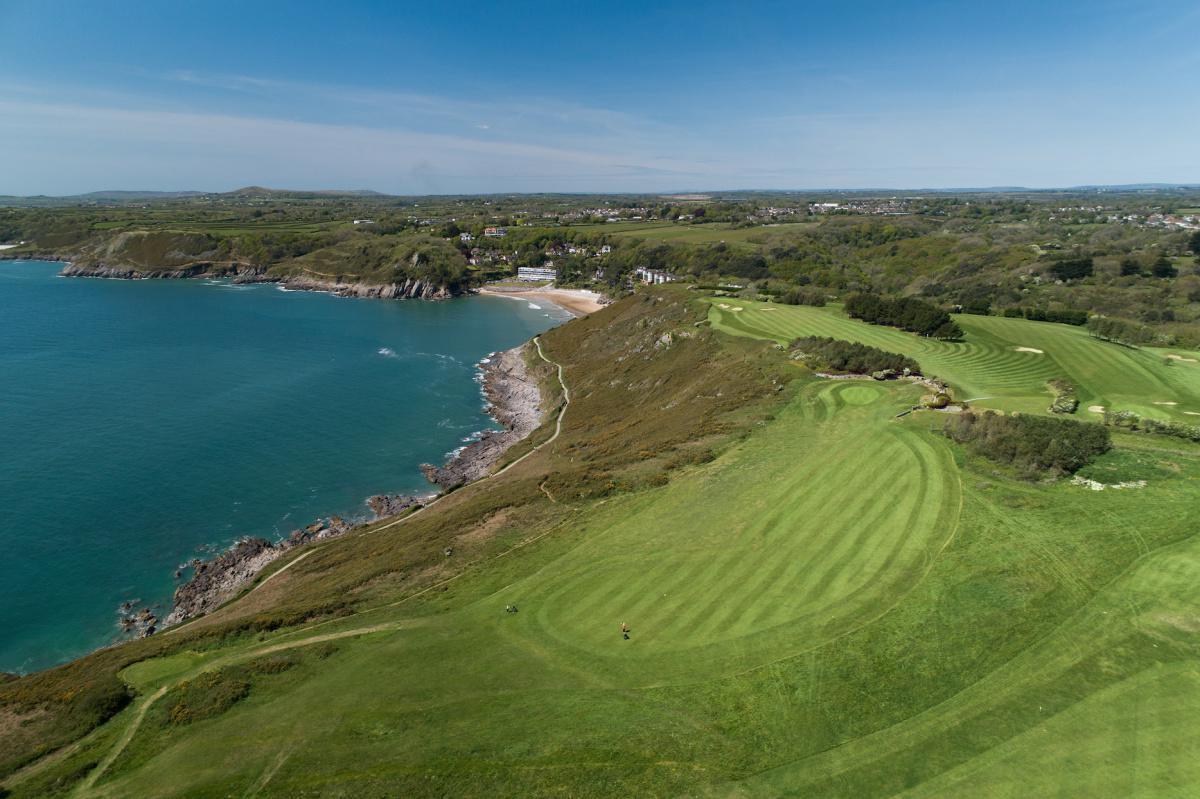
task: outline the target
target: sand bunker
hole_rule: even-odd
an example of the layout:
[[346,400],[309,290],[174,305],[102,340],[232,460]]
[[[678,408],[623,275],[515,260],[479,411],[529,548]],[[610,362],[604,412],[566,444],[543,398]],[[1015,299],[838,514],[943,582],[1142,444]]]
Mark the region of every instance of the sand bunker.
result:
[[1016,347],[1014,351],[1021,352],[1026,352],[1040,354],[1044,354],[1044,350],[1028,347]]
[[1172,401],[1156,401],[1152,404],[1158,405],[1169,406],[1174,406],[1178,405],[1178,402]]
[[1200,412],[1192,411],[1185,411],[1183,412],[1187,415],[1200,416]]
[[1200,362],[1194,358],[1189,358],[1174,354],[1169,354],[1165,356],[1169,359],[1184,362],[1191,363],[1195,363]]
[[1090,405],[1087,410],[1093,413],[1104,413],[1106,410],[1104,406],[1100,405]]

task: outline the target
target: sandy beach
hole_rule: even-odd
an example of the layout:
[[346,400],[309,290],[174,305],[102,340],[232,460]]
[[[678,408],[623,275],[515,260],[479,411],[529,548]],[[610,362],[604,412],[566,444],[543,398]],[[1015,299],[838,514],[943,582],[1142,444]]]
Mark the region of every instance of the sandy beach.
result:
[[528,287],[489,287],[478,290],[481,294],[531,300],[540,299],[557,305],[578,317],[587,315],[604,307],[601,295],[592,291],[580,289],[565,289],[546,286]]

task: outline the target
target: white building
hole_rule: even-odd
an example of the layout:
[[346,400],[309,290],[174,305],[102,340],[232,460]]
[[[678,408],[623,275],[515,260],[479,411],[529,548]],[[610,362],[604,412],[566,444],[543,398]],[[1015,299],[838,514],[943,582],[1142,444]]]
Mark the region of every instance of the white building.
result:
[[643,283],[650,284],[659,284],[676,281],[678,278],[672,274],[663,270],[650,269],[643,267],[638,267],[634,273],[635,278]]
[[554,268],[550,267],[518,267],[517,275],[517,279],[523,281],[539,282],[556,280],[556,272]]

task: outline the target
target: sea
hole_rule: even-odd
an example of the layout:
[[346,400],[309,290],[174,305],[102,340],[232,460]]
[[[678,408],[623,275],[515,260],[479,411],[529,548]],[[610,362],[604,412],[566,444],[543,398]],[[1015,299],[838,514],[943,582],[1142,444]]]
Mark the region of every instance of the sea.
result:
[[477,364],[490,353],[509,348],[571,317],[554,305],[479,295],[438,302],[361,299],[214,280],[119,280],[58,277],[61,264],[41,261],[0,261],[0,671],[23,673],[56,665],[119,639],[119,608],[127,601],[168,611],[178,569],[192,559],[210,557],[245,535],[278,539],[322,516],[367,517],[366,496],[381,493],[430,493],[418,464],[439,462],[494,423],[485,412]]

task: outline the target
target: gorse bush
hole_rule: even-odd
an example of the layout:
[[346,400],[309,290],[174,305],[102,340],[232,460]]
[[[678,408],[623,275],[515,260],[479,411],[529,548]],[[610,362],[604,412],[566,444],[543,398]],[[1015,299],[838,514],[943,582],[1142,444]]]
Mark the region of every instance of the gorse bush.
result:
[[1133,347],[1141,345],[1156,343],[1171,344],[1170,337],[1161,335],[1146,326],[1124,320],[1101,316],[1094,316],[1087,321],[1087,329],[1092,336],[1104,340]]
[[251,683],[240,669],[226,669],[220,671],[204,673],[194,679],[183,682],[171,692],[168,701],[169,705],[168,718],[173,725],[185,724],[220,715],[250,694]]
[[968,411],[948,419],[943,429],[945,435],[976,453],[997,462],[1012,465],[1029,477],[1044,473],[1059,474],[1072,473],[1112,447],[1108,429],[1102,425],[1065,419],[1026,415],[1002,415],[991,411],[978,414]]
[[797,339],[790,345],[793,356],[815,370],[824,370],[857,374],[869,374],[888,371],[900,373],[907,369],[910,373],[920,374],[920,366],[914,359],[863,344],[825,337],[811,336]]
[[1165,435],[1200,443],[1200,425],[1193,425],[1172,421],[1143,417],[1130,411],[1107,411],[1104,416],[1105,424],[1126,429],[1133,431]]
[[849,316],[874,324],[891,326],[917,333],[924,336],[947,340],[962,339],[963,332],[946,311],[929,303],[913,298],[885,298],[875,294],[861,293],[847,296],[844,307]]
[[778,296],[777,301],[784,304],[793,305],[804,305],[820,307],[825,306],[825,295],[821,290],[817,289],[794,288],[783,292]]

